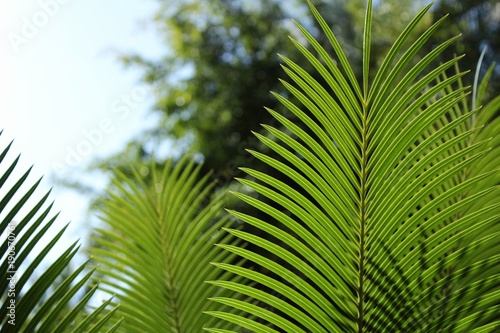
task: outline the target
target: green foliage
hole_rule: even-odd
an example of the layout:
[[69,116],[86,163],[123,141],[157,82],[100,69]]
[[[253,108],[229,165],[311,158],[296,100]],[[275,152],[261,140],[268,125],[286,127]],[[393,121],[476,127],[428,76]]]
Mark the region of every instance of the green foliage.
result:
[[[150,61],[137,55],[124,57],[125,64],[138,66],[144,69],[144,81],[154,86],[157,94],[154,109],[160,117],[159,125],[149,134],[148,141],[160,144],[168,138],[178,143],[177,149],[185,151],[187,146],[202,154],[204,161],[204,173],[213,170],[215,177],[224,183],[231,181],[238,166],[245,162],[244,147],[255,141],[250,131],[256,129],[267,115],[261,105],[276,106],[276,102],[268,92],[276,86],[276,78],[280,71],[279,59],[275,55],[278,50],[287,53],[280,47],[287,44],[289,31],[283,23],[286,14],[276,1],[255,1],[247,7],[242,2],[223,0],[210,1],[182,1],[164,4],[154,21],[169,42],[170,51],[158,61]],[[118,161],[119,165],[127,170],[127,164],[135,159],[149,160],[151,152],[144,142],[135,142],[141,149],[129,148],[135,155],[124,154],[126,161]]]
[[[281,22],[285,11],[276,1],[251,2],[258,5],[247,9],[241,1],[215,0],[208,2],[186,1],[164,10],[156,19],[167,24],[175,54],[160,65],[132,57],[126,60],[146,66],[148,83],[159,83],[158,110],[169,116],[151,136],[173,135],[182,139],[195,132],[191,144],[205,157],[204,165],[186,157],[158,164],[141,143],[126,152],[126,162],[118,164],[107,198],[98,206],[105,226],[97,230],[91,251],[100,268],[84,273],[85,263],[72,272],[68,267],[78,248],[75,242],[36,279],[48,254],[65,230],[58,231],[32,260],[35,247],[51,228],[55,218],[48,218],[51,205],[43,209],[48,193],[13,225],[39,183],[18,197],[29,170],[10,188],[0,202],[2,240],[0,332],[62,331],[191,332],[490,332],[500,330],[500,237],[499,170],[500,96],[487,97],[487,81],[496,74],[492,65],[476,88],[472,104],[458,64],[464,56],[443,57],[456,43],[457,37],[438,38],[446,18],[431,23],[428,5],[398,34],[399,23],[388,28],[383,26],[397,11],[398,3],[369,2],[364,15],[359,15],[359,1],[320,2],[320,11],[349,23],[330,26],[311,3],[305,26],[287,27]],[[230,181],[243,164],[248,164],[234,194],[239,208],[229,210],[234,220],[222,210],[227,203],[220,181]],[[102,277],[100,290],[116,296],[88,314],[87,304],[98,285],[79,293],[90,280]],[[271,100],[264,96],[281,66],[289,77]],[[172,88],[167,78],[170,66],[193,73]],[[286,31],[296,31],[278,60],[269,60],[276,47],[284,42]],[[0,179],[0,188],[9,181],[19,159],[15,159]],[[8,325],[8,306],[14,298],[16,305],[16,326]],[[255,132],[256,144],[245,136],[262,121],[264,132]],[[18,269],[14,295],[9,279],[9,267]],[[4,166],[9,145],[0,156],[0,164]],[[332,5],[341,3],[341,11],[326,10]],[[483,107],[470,109],[488,98],[492,100]],[[205,19],[193,20],[193,16],[209,12]],[[241,154],[243,146],[250,147],[250,156]],[[410,6],[411,1],[401,1],[398,6]]]
[[[366,13],[362,59],[363,79],[359,86],[352,68],[334,34],[315,8],[311,9],[334,51],[335,59],[306,31],[297,23],[312,51],[291,40],[327,84],[323,85],[291,59],[283,57],[284,69],[292,82],[282,81],[290,96],[294,96],[301,103],[293,103],[284,96],[276,94],[277,99],[295,116],[290,119],[269,108],[270,113],[285,129],[263,125],[274,140],[256,133],[261,142],[283,159],[279,161],[272,155],[250,150],[252,155],[286,176],[286,182],[255,169],[242,168],[252,179],[238,179],[242,184],[258,193],[258,199],[243,193],[234,193],[237,197],[274,219],[263,219],[232,210],[234,216],[264,232],[263,236],[239,230],[228,229],[230,233],[261,250],[250,250],[240,246],[220,245],[226,250],[263,267],[269,275],[232,264],[215,263],[221,268],[275,291],[274,295],[264,294],[256,287],[219,279],[210,283],[238,292],[264,304],[258,306],[230,298],[212,297],[213,301],[246,312],[255,317],[250,319],[230,312],[212,311],[211,315],[259,332],[491,332],[499,328],[500,233],[498,191],[498,140],[499,122],[495,115],[500,106],[499,96],[482,110],[468,110],[468,88],[462,86],[461,78],[465,73],[457,71],[447,75],[447,70],[456,69],[459,56],[436,66],[433,62],[456,38],[444,41],[415,64],[412,59],[444,21],[439,20],[408,45],[407,40],[431,6],[421,11],[395,41],[372,81],[370,63],[372,4],[369,0]],[[262,256],[263,249],[275,256],[275,260]]]
[[[6,158],[11,145],[9,144],[0,155],[0,164],[4,172],[0,180],[0,188],[6,192],[0,203],[0,213],[2,217],[0,224],[2,238],[0,272],[0,315],[1,321],[0,332],[84,332],[102,332],[101,327],[113,314],[115,310],[107,311],[108,302],[88,313],[88,301],[97,289],[97,285],[92,286],[74,305],[69,301],[85,288],[94,270],[84,273],[85,263],[68,273],[68,268],[79,247],[77,243],[73,244],[50,264],[47,262],[49,253],[60,239],[66,228],[55,230],[51,227],[57,216],[49,217],[52,203],[45,208],[49,193],[45,194],[35,205],[29,202],[39,184],[40,179],[26,191],[22,190],[31,169],[27,171],[17,180],[13,180],[19,156],[9,166]],[[9,189],[2,188],[12,180],[14,184]],[[46,245],[40,247],[40,241],[48,240]],[[56,287],[52,288],[57,279],[61,279]],[[117,325],[108,331],[115,331]],[[18,217],[26,211],[26,216]],[[52,232],[56,236],[49,236]]]
[[[214,269],[208,264],[212,261],[232,262],[235,256],[219,249],[214,244],[236,245],[233,236],[220,232],[221,227],[229,226],[228,216],[222,213],[223,200],[221,194],[209,199],[214,183],[208,183],[209,174],[198,180],[198,175],[201,166],[185,158],[174,164],[170,159],[160,171],[154,163],[144,170],[150,170],[150,181],[146,183],[145,176],[133,169],[134,177],[127,177],[118,171],[114,181],[116,188],[103,203],[101,216],[108,228],[99,229],[93,250],[95,260],[100,264],[98,270],[103,275],[101,289],[116,295],[119,315],[125,317],[122,326],[128,332],[201,332],[205,324],[217,327],[217,321],[202,312],[214,309],[214,304],[207,303],[207,298],[215,294],[229,296],[233,293],[221,292],[204,281],[219,278],[231,280],[231,275]],[[220,328],[229,329],[233,325],[221,323]]]
[[[282,76],[281,65],[276,52],[291,58],[323,86],[327,84],[288,39],[288,35],[303,43],[303,38],[297,28],[290,22],[290,17],[298,19],[330,55],[334,51],[304,1],[255,0],[251,1],[221,0],[194,1],[182,0],[174,2],[159,2],[159,9],[151,23],[157,28],[163,38],[159,42],[165,44],[165,52],[161,57],[151,59],[141,54],[123,56],[124,63],[142,70],[144,83],[151,85],[155,101],[153,111],[158,120],[157,125],[130,142],[124,151],[100,161],[97,166],[105,172],[119,167],[126,175],[131,175],[128,165],[138,160],[148,164],[154,147],[156,156],[175,156],[191,149],[203,160],[202,175],[212,170],[218,188],[242,191],[247,190],[233,178],[243,176],[237,166],[246,165],[278,178],[280,174],[274,169],[253,156],[243,153],[246,148],[256,149],[265,153],[268,148],[256,139],[251,131],[261,131],[261,123],[282,126],[262,106],[285,113],[282,106],[268,91],[287,94],[276,78]],[[414,28],[414,34],[408,37],[408,43],[414,42],[418,35],[447,12],[441,9],[446,5],[452,14],[419,50],[412,60],[413,64],[443,41],[462,32],[464,36],[444,50],[434,63],[444,62],[455,54],[462,54],[466,49],[467,55],[460,61],[463,68],[475,68],[481,44],[489,44],[484,62],[489,64],[500,51],[496,36],[500,36],[495,18],[495,0],[482,1],[480,5],[475,1],[438,0]],[[317,0],[313,2],[325,18],[343,49],[358,82],[362,82],[362,55],[365,0]],[[384,0],[375,2],[371,39],[370,76],[374,77],[392,43],[425,1],[421,0]],[[228,203],[228,207],[253,215],[262,213],[232,198]],[[498,95],[498,77],[499,69],[497,65],[487,96]],[[471,84],[472,74],[463,76],[464,84]],[[256,232],[253,228],[245,224],[243,228]],[[294,103],[296,97],[286,95]]]

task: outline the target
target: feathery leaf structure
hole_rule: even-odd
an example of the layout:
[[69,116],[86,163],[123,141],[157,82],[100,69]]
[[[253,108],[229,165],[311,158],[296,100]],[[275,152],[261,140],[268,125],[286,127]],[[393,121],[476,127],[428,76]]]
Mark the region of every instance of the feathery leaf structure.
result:
[[98,271],[104,275],[101,289],[115,295],[120,306],[119,315],[124,317],[123,326],[127,331],[146,332],[201,332],[205,324],[227,330],[234,325],[206,315],[202,312],[213,309],[214,304],[208,304],[207,297],[219,294],[226,297],[233,295],[204,281],[222,278],[231,281],[231,274],[213,268],[209,262],[232,262],[235,256],[218,248],[214,244],[233,244],[234,237],[219,230],[231,224],[227,214],[223,214],[223,193],[211,197],[213,185],[209,183],[209,175],[199,178],[200,166],[186,157],[178,161],[169,160],[161,171],[154,163],[148,167],[151,177],[147,180],[138,170],[133,169],[134,177],[128,177],[118,172],[113,181],[117,190],[110,191],[108,200],[103,201],[101,216],[107,227],[98,230],[93,249],[96,261],[100,263]]
[[[372,81],[369,79],[372,1],[368,1],[364,33],[362,86],[358,83],[348,60],[329,26],[309,2],[313,14],[335,53],[330,55],[301,25],[296,24],[311,47],[292,41],[317,72],[308,74],[294,61],[282,56],[288,80],[282,80],[285,87],[298,103],[276,94],[277,98],[293,116],[287,116],[268,110],[285,130],[267,125],[262,125],[276,140],[257,134],[259,140],[272,150],[273,155],[250,151],[253,156],[279,171],[288,181],[282,181],[253,169],[242,168],[254,180],[240,179],[241,183],[271,201],[273,205],[243,193],[234,193],[237,197],[271,217],[266,221],[238,212],[231,212],[234,216],[268,234],[269,238],[229,229],[234,236],[273,254],[279,260],[273,260],[239,246],[222,245],[227,251],[259,265],[272,274],[267,275],[228,263],[215,263],[216,266],[275,291],[274,295],[262,295],[256,287],[220,280],[211,283],[250,297],[262,305],[252,305],[231,298],[213,297],[214,301],[251,315],[250,319],[237,313],[222,311],[208,312],[214,316],[257,332],[491,332],[500,327],[500,251],[499,197],[498,193],[500,153],[498,144],[500,96],[481,109],[470,110],[469,87],[462,87],[461,78],[465,73],[458,70],[460,56],[438,65],[433,64],[439,55],[459,37],[446,40],[416,62],[418,52],[445,19],[439,20],[407,47],[405,42],[431,6],[425,7],[409,24],[392,46]],[[481,83],[478,106],[486,85]]]
[[[33,197],[41,179],[30,186],[27,180],[31,170],[27,170],[19,179],[15,180],[19,156],[9,164],[7,156],[12,144],[11,142],[0,154],[0,164],[3,173],[0,179],[0,188],[6,192],[0,202],[0,230],[2,237],[0,248],[1,257],[0,268],[0,332],[83,332],[112,332],[119,326],[120,320],[110,330],[104,331],[100,328],[113,316],[116,308],[109,310],[109,301],[85,314],[89,307],[88,302],[97,289],[97,285],[91,286],[75,305],[70,302],[73,297],[87,286],[94,271],[83,272],[88,263],[84,263],[72,271],[70,265],[79,248],[78,243],[72,243],[58,258],[48,254],[60,240],[67,226],[57,231],[53,226],[58,214],[50,217],[52,203],[47,205],[49,191],[34,204]],[[54,260],[49,265],[49,260]],[[51,232],[55,236],[49,236]],[[29,187],[26,191],[25,186]]]

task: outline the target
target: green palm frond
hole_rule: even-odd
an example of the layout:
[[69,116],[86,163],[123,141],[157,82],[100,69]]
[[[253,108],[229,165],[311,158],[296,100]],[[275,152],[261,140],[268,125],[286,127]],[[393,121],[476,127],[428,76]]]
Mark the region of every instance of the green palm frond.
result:
[[[218,296],[211,299],[253,316],[254,320],[236,313],[217,311],[209,312],[212,316],[241,325],[255,332],[492,332],[500,326],[500,236],[498,188],[500,155],[498,142],[500,101],[498,97],[480,110],[470,110],[469,88],[462,86],[457,57],[441,64],[435,64],[437,57],[459,37],[445,41],[420,59],[415,57],[445,18],[436,22],[410,45],[406,46],[408,38],[430,7],[424,8],[409,24],[392,46],[373,79],[369,78],[372,1],[368,1],[364,31],[362,84],[358,84],[353,71],[331,29],[312,5],[311,10],[335,52],[332,56],[297,22],[298,27],[309,44],[309,49],[292,39],[296,47],[317,71],[314,75],[306,72],[293,60],[283,57],[284,69],[291,81],[281,80],[295,102],[276,93],[276,97],[290,112],[289,116],[268,110],[282,127],[263,126],[275,139],[259,134],[255,135],[274,153],[266,154],[250,151],[252,155],[279,171],[284,177],[277,179],[256,170],[243,168],[252,180],[240,179],[241,183],[257,192],[265,201],[243,193],[234,193],[237,197],[271,217],[266,221],[233,210],[234,216],[259,229],[269,237],[228,229],[236,237],[263,250],[252,251],[240,246],[221,244],[222,248],[262,267],[266,274],[229,263],[215,263],[216,266],[273,290],[275,294],[263,295],[259,288],[219,279],[210,283],[247,296],[261,305]],[[262,256],[263,251],[272,253],[276,260]]]
[[[0,203],[1,218],[0,227],[2,238],[0,246],[1,259],[0,268],[0,301],[1,305],[0,314],[1,321],[0,332],[51,332],[103,332],[96,324],[100,321],[104,324],[116,310],[107,311],[107,303],[88,314],[89,308],[88,302],[96,290],[97,286],[92,287],[75,306],[71,301],[88,283],[93,271],[81,275],[86,266],[86,262],[72,272],[66,274],[71,261],[78,250],[78,244],[74,243],[63,253],[54,259],[52,264],[48,265],[48,254],[60,240],[66,228],[55,230],[52,226],[58,216],[49,217],[52,204],[46,205],[49,193],[45,194],[35,205],[30,202],[41,180],[39,180],[26,191],[22,188],[25,184],[31,169],[27,171],[7,189],[3,188],[14,176],[19,157],[8,165],[6,157],[11,147],[10,143],[0,155],[0,164],[3,174],[0,180],[0,188],[6,192]],[[48,243],[39,250],[34,248],[48,239]],[[57,281],[57,288],[52,288]],[[54,233],[53,237],[48,235]]]
[[104,291],[115,294],[120,304],[119,314],[125,318],[122,325],[125,330],[132,332],[201,332],[205,324],[222,329],[232,328],[231,324],[219,321],[212,317],[204,315],[203,311],[215,309],[215,304],[207,304],[207,298],[215,293],[228,293],[204,282],[221,277],[231,280],[227,273],[215,270],[208,264],[212,261],[229,262],[236,256],[214,247],[214,243],[233,244],[234,237],[229,234],[220,232],[220,228],[230,226],[229,217],[223,213],[223,194],[212,196],[213,183],[209,183],[209,175],[199,178],[200,166],[184,158],[174,164],[170,159],[162,170],[154,164],[148,167],[151,176],[147,179],[132,167],[134,176],[130,178],[118,172],[113,181],[117,191],[110,191],[109,197],[102,205],[101,216],[107,227],[98,230],[93,251],[96,261],[100,263],[98,271],[105,276],[101,285]]

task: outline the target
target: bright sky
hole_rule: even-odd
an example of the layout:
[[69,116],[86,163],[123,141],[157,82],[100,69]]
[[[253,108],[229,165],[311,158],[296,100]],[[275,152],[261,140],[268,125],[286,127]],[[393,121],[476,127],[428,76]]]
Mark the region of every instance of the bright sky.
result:
[[0,2],[0,127],[4,132],[0,138],[0,150],[4,149],[7,142],[15,139],[10,158],[22,153],[21,162],[23,171],[34,164],[30,185],[41,176],[45,175],[39,194],[45,193],[50,187],[54,186],[52,197],[56,202],[55,212],[61,210],[60,225],[72,221],[66,242],[86,235],[81,227],[85,222],[86,199],[51,183],[51,176],[60,176],[62,171],[77,172],[96,156],[105,156],[117,151],[152,120],[146,117],[151,105],[151,97],[146,88],[139,83],[140,72],[124,69],[117,59],[117,52],[135,51],[152,56],[160,54],[163,49],[153,27],[142,24],[152,17],[159,2],[152,0],[131,0],[127,1],[111,0],[8,0]]

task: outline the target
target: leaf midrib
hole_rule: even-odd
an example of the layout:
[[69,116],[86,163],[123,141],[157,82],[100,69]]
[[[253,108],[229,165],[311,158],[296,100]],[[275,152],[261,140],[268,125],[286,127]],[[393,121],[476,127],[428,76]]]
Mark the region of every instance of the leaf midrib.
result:
[[365,243],[366,211],[367,183],[367,163],[368,165],[367,157],[368,137],[367,112],[368,106],[365,100],[364,102],[363,109],[361,140],[362,138],[361,155],[361,166],[360,189],[360,209],[359,214],[360,222],[359,251],[360,249],[359,258],[359,285],[358,294],[359,298],[358,303],[358,332],[363,333],[365,290],[364,282],[365,270]]

